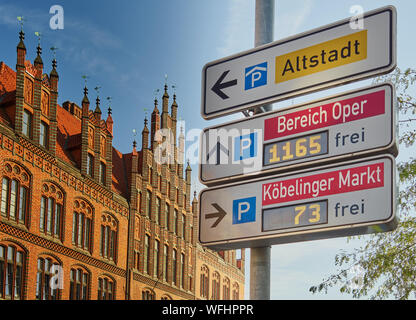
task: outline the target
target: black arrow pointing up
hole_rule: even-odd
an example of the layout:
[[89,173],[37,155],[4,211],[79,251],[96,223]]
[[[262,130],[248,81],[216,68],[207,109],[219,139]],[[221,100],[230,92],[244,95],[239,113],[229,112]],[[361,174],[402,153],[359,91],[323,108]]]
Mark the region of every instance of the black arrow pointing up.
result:
[[231,70],[228,70],[224,72],[223,73],[211,89],[211,90],[223,99],[226,100],[224,99],[230,98],[221,90],[235,85],[237,85],[237,79],[232,80],[227,82],[222,83],[222,82],[229,72]]
[[217,211],[218,212],[207,214],[205,215],[205,219],[217,218],[217,219],[213,224],[211,227],[211,228],[215,228],[223,219],[226,215],[227,214],[217,203],[213,203],[212,205]]

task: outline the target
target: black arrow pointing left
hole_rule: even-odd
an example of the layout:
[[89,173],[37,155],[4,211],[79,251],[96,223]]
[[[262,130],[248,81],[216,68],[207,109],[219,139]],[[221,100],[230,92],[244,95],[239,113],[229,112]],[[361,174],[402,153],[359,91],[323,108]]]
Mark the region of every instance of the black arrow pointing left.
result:
[[205,215],[205,219],[209,219],[216,218],[218,219],[212,224],[211,228],[215,228],[223,219],[226,215],[227,214],[217,203],[213,203],[212,205],[217,211],[218,212],[207,214]]
[[221,90],[235,85],[237,85],[237,79],[232,80],[227,82],[222,83],[222,82],[229,72],[231,70],[228,70],[224,72],[223,73],[219,78],[211,89],[211,90],[223,99],[225,100],[226,99],[230,97]]

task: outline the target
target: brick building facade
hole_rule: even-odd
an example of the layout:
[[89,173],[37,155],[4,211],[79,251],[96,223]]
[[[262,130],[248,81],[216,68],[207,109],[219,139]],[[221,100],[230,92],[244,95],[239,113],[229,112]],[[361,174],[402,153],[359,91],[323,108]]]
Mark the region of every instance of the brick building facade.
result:
[[[91,107],[87,87],[80,105],[66,100],[60,107],[57,102],[59,77],[55,58],[49,74],[44,73],[40,45],[33,63],[26,59],[23,30],[17,49],[16,72],[0,61],[0,168],[1,172],[0,237],[0,299],[240,299],[244,297],[244,251],[238,260],[234,251],[216,253],[201,246],[198,242],[198,204],[195,196],[191,200],[191,170],[189,163],[184,169],[184,136],[181,131],[176,138],[178,107],[175,94],[169,111],[169,97],[166,84],[162,100],[161,113],[156,99],[150,121],[150,131],[145,118],[140,151],[135,141],[131,153],[123,154],[112,146],[113,122],[110,108],[104,120],[98,96]],[[164,141],[158,138],[159,129],[169,129],[173,134],[173,147],[158,154],[158,146]],[[159,163],[161,158],[170,159],[169,164]],[[53,283],[59,283],[57,290]]]

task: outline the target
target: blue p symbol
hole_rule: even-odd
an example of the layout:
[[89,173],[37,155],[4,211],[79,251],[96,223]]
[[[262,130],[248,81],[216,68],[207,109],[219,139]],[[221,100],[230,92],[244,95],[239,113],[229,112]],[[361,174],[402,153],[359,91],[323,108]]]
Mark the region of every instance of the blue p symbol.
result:
[[256,215],[256,197],[249,197],[251,198],[246,198],[234,200],[233,203],[233,224],[239,224],[244,223],[251,222],[255,221]]
[[268,84],[267,83],[267,62],[265,62],[249,67],[245,68],[245,90],[251,89],[254,88]]
[[234,156],[234,161],[237,161],[257,156],[257,132],[255,132],[245,135],[244,135],[234,138],[235,151]]

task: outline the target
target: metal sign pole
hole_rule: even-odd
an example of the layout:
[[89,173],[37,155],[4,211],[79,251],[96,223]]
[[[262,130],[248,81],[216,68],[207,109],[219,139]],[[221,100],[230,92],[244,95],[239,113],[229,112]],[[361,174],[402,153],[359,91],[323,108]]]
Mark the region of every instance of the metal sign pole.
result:
[[[270,245],[265,247],[251,248],[250,253],[250,300],[270,300],[270,287],[271,249]],[[275,0],[256,0],[255,15],[255,45],[256,47],[273,41],[274,27],[275,4]],[[266,105],[253,112],[256,113],[266,112],[272,110],[272,105]]]

